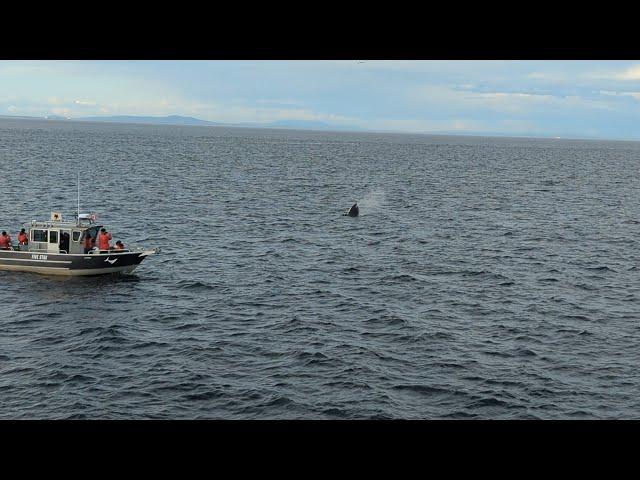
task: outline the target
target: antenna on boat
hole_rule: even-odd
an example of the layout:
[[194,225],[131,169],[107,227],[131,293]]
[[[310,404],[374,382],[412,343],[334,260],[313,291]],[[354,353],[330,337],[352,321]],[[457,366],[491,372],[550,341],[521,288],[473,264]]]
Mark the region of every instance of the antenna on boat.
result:
[[79,225],[80,205],[80,184],[79,186],[80,178],[80,174],[81,173],[77,172],[78,176],[77,183],[77,222]]

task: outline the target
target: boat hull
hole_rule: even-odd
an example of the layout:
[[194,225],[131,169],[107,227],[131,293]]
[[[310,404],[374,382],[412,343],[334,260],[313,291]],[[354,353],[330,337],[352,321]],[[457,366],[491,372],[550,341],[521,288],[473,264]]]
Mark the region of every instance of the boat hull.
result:
[[155,253],[153,250],[147,251],[95,254],[53,254],[7,250],[0,250],[0,270],[32,272],[49,275],[84,276],[120,273],[130,273],[149,255]]

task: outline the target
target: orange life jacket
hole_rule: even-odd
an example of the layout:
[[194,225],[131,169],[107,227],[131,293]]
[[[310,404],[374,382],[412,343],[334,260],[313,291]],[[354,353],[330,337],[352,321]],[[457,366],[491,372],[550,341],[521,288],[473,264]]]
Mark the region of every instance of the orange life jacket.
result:
[[18,235],[18,240],[20,245],[24,245],[28,243],[28,237],[26,233],[24,233],[20,232]]
[[9,248],[9,246],[11,243],[11,239],[9,235],[0,235],[0,248],[5,248],[3,249]]
[[100,233],[98,236],[98,246],[100,250],[109,250],[110,246],[109,247],[109,242],[112,238],[111,234],[109,233],[105,233],[107,234]]

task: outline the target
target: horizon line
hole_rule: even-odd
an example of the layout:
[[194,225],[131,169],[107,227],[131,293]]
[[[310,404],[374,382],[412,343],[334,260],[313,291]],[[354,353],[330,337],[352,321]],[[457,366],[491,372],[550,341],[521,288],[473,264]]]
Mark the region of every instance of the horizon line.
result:
[[[123,121],[103,122],[107,123],[116,123],[142,125],[177,126],[186,127],[260,128],[282,130],[310,131],[340,133],[373,133],[386,134],[469,137],[529,139],[554,140],[610,141],[633,142],[639,142],[640,138],[610,137],[546,134],[536,135],[516,134],[495,132],[461,131],[428,131],[420,132],[401,130],[379,130],[362,127],[344,128],[337,127],[333,130],[333,125],[320,121],[326,128],[313,128],[301,126],[297,127],[281,126],[274,126],[269,123],[250,122],[228,123],[220,121],[205,120],[195,117],[177,114],[159,115],[136,115],[130,114],[108,115],[94,115],[83,117],[67,117],[59,115],[35,116],[0,114],[0,118],[9,119],[62,122],[104,123],[97,118],[113,118],[118,117],[167,119],[172,117],[187,118],[210,123],[210,125],[176,124],[167,123],[161,124],[146,122]],[[284,119],[280,121],[297,122],[305,122],[305,120],[290,120]]]

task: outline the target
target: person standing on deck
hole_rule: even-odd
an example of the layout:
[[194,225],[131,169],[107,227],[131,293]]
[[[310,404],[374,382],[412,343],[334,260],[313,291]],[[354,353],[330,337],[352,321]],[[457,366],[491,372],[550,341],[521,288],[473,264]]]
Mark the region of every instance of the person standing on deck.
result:
[[109,242],[112,238],[111,234],[107,232],[105,228],[101,228],[101,230],[99,234],[98,235],[98,248],[101,250],[109,250],[110,246]]
[[2,231],[2,232],[0,236],[0,249],[9,250],[12,245],[11,237],[8,235],[6,231]]
[[19,245],[26,245],[29,243],[28,240],[28,236],[25,231],[25,228],[22,228],[17,238],[18,238]]
[[90,233],[87,233],[85,237],[84,246],[84,253],[87,254],[95,247],[95,239],[92,237]]
[[69,253],[70,240],[70,236],[69,233],[65,232],[61,232],[60,237],[60,243],[59,245],[61,253],[64,251],[65,253]]

